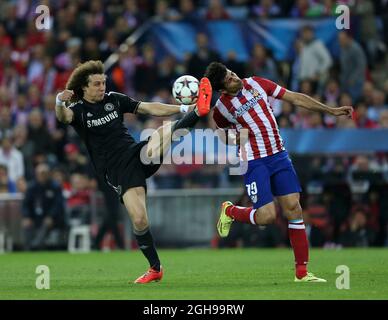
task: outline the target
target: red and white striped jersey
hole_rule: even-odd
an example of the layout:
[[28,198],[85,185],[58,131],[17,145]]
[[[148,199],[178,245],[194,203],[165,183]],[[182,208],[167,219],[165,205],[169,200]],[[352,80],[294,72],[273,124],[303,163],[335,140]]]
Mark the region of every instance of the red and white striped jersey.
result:
[[275,154],[285,149],[279,131],[272,108],[269,102],[269,97],[280,98],[284,95],[286,89],[269,80],[254,76],[253,77],[242,79],[243,83],[243,87],[237,96],[223,95],[217,100],[213,115],[214,120],[219,128],[232,128],[237,130],[237,132],[244,128],[248,129],[248,140],[245,144],[240,146],[240,158],[244,160],[251,160],[261,158]]

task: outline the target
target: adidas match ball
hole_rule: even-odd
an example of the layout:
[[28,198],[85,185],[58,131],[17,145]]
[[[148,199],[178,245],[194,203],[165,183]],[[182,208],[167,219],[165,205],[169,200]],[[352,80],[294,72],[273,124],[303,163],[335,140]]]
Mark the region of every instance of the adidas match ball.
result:
[[188,75],[184,75],[175,80],[172,90],[172,93],[177,102],[183,104],[188,105],[196,103],[198,96],[199,85],[199,81],[195,77]]

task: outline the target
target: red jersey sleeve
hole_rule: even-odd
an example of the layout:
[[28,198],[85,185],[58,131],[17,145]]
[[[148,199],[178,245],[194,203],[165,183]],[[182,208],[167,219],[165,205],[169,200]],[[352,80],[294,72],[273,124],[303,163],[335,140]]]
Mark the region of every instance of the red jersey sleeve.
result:
[[264,89],[268,96],[271,96],[280,100],[286,91],[286,89],[284,88],[272,81],[267,79],[254,76],[253,79],[255,81]]

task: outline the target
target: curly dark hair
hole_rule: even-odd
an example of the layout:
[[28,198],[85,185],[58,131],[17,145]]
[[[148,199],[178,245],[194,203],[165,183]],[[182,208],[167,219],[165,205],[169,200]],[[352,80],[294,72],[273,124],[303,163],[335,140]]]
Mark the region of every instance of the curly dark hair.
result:
[[75,91],[72,97],[70,102],[75,102],[83,98],[83,87],[87,86],[89,81],[89,76],[95,74],[104,74],[104,66],[101,60],[89,60],[77,66],[72,73],[69,78],[66,85],[66,89]]
[[205,76],[209,79],[213,89],[217,91],[221,90],[225,88],[224,84],[224,80],[227,73],[227,69],[225,65],[221,63],[217,62],[211,62],[206,69]]

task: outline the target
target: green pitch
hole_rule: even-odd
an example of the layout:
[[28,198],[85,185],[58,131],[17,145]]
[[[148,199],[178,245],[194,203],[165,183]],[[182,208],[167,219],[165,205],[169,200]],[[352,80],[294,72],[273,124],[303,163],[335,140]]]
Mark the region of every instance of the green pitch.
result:
[[[186,299],[224,299],[228,300],[245,299],[388,299],[388,249],[310,250],[310,270],[320,277],[326,278],[328,283],[293,283],[293,255],[290,249],[230,249],[226,250],[196,249],[194,250],[160,250],[160,256],[166,273],[162,282],[145,285],[128,284],[128,280],[133,280],[145,271],[147,266],[145,260],[139,251],[102,253],[96,252],[88,254],[71,254],[63,252],[21,253],[0,254],[0,299]],[[37,290],[35,284],[38,276],[35,272],[38,265],[47,265],[50,271],[50,290]],[[336,280],[340,275],[335,272],[338,265],[346,265],[350,271],[350,289],[336,289]]]

